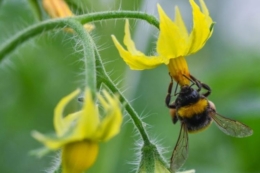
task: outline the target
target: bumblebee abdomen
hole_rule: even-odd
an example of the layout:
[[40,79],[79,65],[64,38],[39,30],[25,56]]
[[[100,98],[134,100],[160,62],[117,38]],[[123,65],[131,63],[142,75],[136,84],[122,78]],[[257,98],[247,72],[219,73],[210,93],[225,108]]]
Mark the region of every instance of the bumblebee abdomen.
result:
[[203,98],[199,98],[201,99],[197,102],[183,107],[181,107],[177,110],[177,114],[179,118],[187,127],[187,129],[189,133],[196,132],[203,130],[210,125],[210,124],[212,120],[208,113],[209,104],[207,99]]
[[190,118],[185,118],[182,120],[186,125],[189,133],[199,132],[200,131],[204,130],[211,124],[212,120],[212,119],[208,114],[206,109],[203,113],[199,114],[196,115]]

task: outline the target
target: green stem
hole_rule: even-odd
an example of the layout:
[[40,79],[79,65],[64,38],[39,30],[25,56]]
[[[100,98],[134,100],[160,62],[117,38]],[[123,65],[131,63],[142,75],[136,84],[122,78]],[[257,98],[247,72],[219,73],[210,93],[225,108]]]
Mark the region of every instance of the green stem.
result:
[[78,36],[80,40],[83,47],[85,70],[86,83],[85,86],[88,86],[91,90],[93,98],[95,99],[96,91],[96,66],[95,62],[94,43],[93,43],[90,35],[89,34],[79,22],[71,19],[68,19],[66,23],[68,27],[73,29],[74,31]]
[[105,67],[104,67],[100,56],[99,53],[95,47],[96,59],[96,63],[98,75],[97,87],[98,87],[99,89],[103,82],[113,93],[118,93],[120,96],[120,101],[121,103],[125,103],[125,108],[128,113],[133,121],[133,122],[140,134],[144,142],[144,145],[148,145],[151,144],[147,133],[146,130],[143,125],[142,121],[139,117],[137,113],[134,109],[129,103],[127,99],[125,98],[121,92],[116,86],[116,85],[109,76],[105,70]]
[[9,53],[15,48],[19,45],[35,36],[40,34],[45,31],[48,31],[55,28],[61,28],[66,27],[68,19],[66,18],[67,19],[63,19],[47,20],[40,23],[30,26],[22,31],[19,32],[7,41],[7,42],[0,46],[0,61],[2,61],[4,57],[5,56]]
[[141,19],[146,21],[157,28],[159,28],[159,23],[157,19],[153,16],[143,12],[129,11],[110,11],[106,12],[103,12],[93,13],[76,16],[77,17],[73,18],[79,21],[83,24],[88,23],[94,21],[101,21],[107,19],[123,19],[127,18],[134,19]]
[[[69,18],[61,19],[54,19],[41,22],[29,27],[22,31],[21,31],[14,36],[5,43],[4,44],[0,46],[0,63],[3,59],[3,58],[15,48],[27,40],[34,37],[35,36],[41,34],[42,32],[51,30],[55,28],[61,28],[65,27],[67,22]],[[158,28],[159,28],[159,24],[158,20],[154,17],[145,13],[141,12],[129,11],[111,11],[109,12],[101,12],[82,15],[80,16],[70,17],[70,19],[74,19],[82,23],[82,24],[90,22],[99,21],[101,21],[105,19],[119,19],[126,18],[139,19],[144,20]]]

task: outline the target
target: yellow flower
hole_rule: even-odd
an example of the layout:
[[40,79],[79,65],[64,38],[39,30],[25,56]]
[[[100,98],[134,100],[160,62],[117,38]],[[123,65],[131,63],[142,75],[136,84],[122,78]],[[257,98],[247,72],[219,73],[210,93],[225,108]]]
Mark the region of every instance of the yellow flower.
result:
[[87,88],[85,92],[84,103],[82,110],[68,115],[63,118],[63,111],[66,105],[75,97],[79,94],[80,90],[78,89],[62,99],[58,104],[54,112],[54,127],[57,134],[51,135],[44,135],[36,131],[32,132],[33,137],[44,144],[46,148],[52,150],[56,150],[62,148],[62,167],[63,173],[80,173],[89,168],[93,164],[96,159],[98,151],[98,143],[102,141],[106,141],[114,136],[119,133],[122,120],[122,116],[119,102],[117,97],[109,95],[109,93],[105,91],[102,91],[103,95],[97,94],[98,100],[102,107],[102,111],[106,116],[100,121],[98,108],[92,98],[91,91]]
[[156,67],[161,64],[167,65],[171,76],[173,78],[181,85],[189,85],[190,81],[185,77],[189,77],[189,72],[188,68],[187,63],[184,57],[191,54],[196,52],[201,49],[212,34],[213,30],[212,28],[213,22],[210,16],[209,17],[209,12],[203,0],[200,0],[202,11],[199,7],[193,0],[189,0],[192,8],[193,20],[193,27],[191,33],[188,32],[182,18],[178,7],[175,8],[175,20],[173,21],[167,16],[159,4],[157,5],[160,18],[160,30],[159,37],[157,43],[157,48],[158,56],[147,56],[141,52],[137,50],[133,41],[132,41],[129,29],[129,23],[126,19],[125,30],[124,43],[128,49],[126,50],[124,49],[113,35],[112,36],[113,41],[119,52],[124,61],[129,65],[131,69],[135,70],[139,70],[150,69]]
[[[62,18],[67,17],[74,16],[73,12],[70,10],[68,6],[64,0],[43,0],[43,6],[45,10],[50,16],[52,18]],[[94,29],[94,25],[90,24],[85,24],[84,27],[89,32]],[[72,32],[72,30],[70,29],[66,29],[70,32]]]

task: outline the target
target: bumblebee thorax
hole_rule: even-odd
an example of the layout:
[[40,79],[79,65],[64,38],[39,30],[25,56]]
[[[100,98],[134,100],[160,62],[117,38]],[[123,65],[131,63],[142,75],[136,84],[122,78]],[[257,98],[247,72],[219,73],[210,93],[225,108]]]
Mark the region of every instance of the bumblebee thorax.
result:
[[200,94],[195,90],[189,86],[183,86],[181,89],[181,90],[176,100],[176,103],[178,107],[180,107],[192,104],[197,102],[200,98]]

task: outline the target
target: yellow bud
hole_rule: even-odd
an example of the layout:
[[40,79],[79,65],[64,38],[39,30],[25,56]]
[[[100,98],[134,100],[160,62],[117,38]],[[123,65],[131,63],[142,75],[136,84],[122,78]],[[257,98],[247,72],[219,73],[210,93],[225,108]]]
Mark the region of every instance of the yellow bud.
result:
[[47,13],[53,18],[60,18],[64,17],[73,16],[73,14],[69,8],[65,1],[61,0],[43,0],[43,6]]
[[64,147],[62,151],[62,173],[81,173],[91,167],[95,161],[98,153],[98,147],[97,143],[91,141],[85,140],[83,141],[81,141],[70,143],[64,146]]
[[[67,17],[74,16],[73,12],[72,12],[67,4],[64,0],[43,0],[43,6],[45,10],[49,15],[52,18],[62,18]],[[95,27],[94,25],[90,24],[84,24],[84,27],[88,32],[92,31]],[[65,28],[65,31],[72,33],[75,32],[70,28]]]

